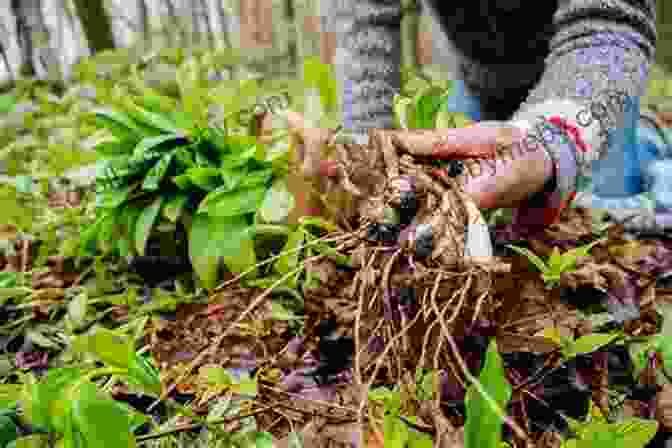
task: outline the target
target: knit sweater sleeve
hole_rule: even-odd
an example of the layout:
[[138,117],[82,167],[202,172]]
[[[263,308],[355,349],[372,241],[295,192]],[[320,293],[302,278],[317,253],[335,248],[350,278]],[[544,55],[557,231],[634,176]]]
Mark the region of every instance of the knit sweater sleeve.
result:
[[[637,124],[625,122],[628,110],[644,92],[656,45],[655,12],[655,0],[561,0],[559,8],[554,17],[556,32],[550,43],[550,51],[542,77],[531,91],[527,99],[513,116],[514,120],[535,120],[540,117],[560,119],[565,129],[572,129],[570,141],[580,140],[581,145],[558,141],[545,145],[555,165],[555,198],[550,201],[560,208],[570,202],[577,190],[591,182],[591,165],[593,161],[606,158],[609,135],[617,128],[623,126],[631,127]],[[624,175],[615,171],[615,177]]]
[[393,97],[400,87],[400,66],[401,44],[400,32],[401,20],[401,0],[328,0],[324,7],[323,16],[327,22],[327,31],[334,32],[337,40],[335,62],[335,71],[340,90],[343,94],[342,105],[343,127],[364,138],[369,128],[390,128],[394,127],[393,116]]

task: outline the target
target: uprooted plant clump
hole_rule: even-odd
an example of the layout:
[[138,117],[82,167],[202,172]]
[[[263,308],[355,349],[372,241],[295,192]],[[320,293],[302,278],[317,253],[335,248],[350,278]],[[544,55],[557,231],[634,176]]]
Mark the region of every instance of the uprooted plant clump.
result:
[[[561,438],[580,437],[574,424],[589,415],[612,416],[615,406],[607,388],[618,390],[628,415],[645,419],[658,415],[650,404],[659,390],[649,377],[660,367],[644,359],[633,378],[633,366],[625,340],[659,333],[660,316],[655,304],[670,299],[670,290],[659,289],[654,279],[669,267],[670,248],[664,245],[626,242],[614,226],[608,238],[597,241],[589,211],[574,208],[566,212],[562,222],[529,242],[543,256],[552,254],[551,246],[569,248],[595,240],[593,251],[577,260],[575,270],[562,273],[559,287],[549,290],[538,274],[519,258],[508,264],[501,258],[476,259],[465,256],[465,233],[469,220],[479,220],[479,213],[447,171],[416,157],[383,132],[372,132],[370,145],[338,144],[335,151],[342,170],[338,182],[328,187],[324,196],[338,199],[342,229],[322,235],[321,241],[335,241],[334,257],[320,256],[305,260],[305,277],[318,280],[303,283],[304,334],[287,340],[287,328],[272,324],[272,311],[258,299],[272,295],[269,289],[255,293],[243,287],[248,300],[229,317],[242,329],[252,326],[251,310],[257,313],[256,328],[267,328],[253,337],[228,325],[226,331],[249,340],[237,345],[218,338],[214,345],[210,342],[223,328],[202,339],[210,362],[228,357],[227,367],[255,366],[258,377],[257,408],[268,410],[255,415],[259,428],[271,433],[286,447],[298,432],[308,446],[343,446],[367,433],[370,446],[382,446],[389,436],[389,410],[374,398],[378,392],[401,394],[403,404],[394,417],[407,433],[434,439],[435,446],[465,446],[465,433],[491,419],[501,422],[495,411],[477,397],[480,391],[509,398],[496,403],[512,417],[504,426],[504,438],[516,446],[557,446]],[[579,307],[602,306],[613,317],[597,325],[577,308],[579,293],[585,296]],[[499,356],[504,370],[499,382],[483,377],[486,365],[496,363]],[[639,314],[619,326],[619,307],[635,304]],[[257,346],[232,360],[230,347]],[[645,420],[631,420],[644,433],[654,436]],[[429,378],[423,398],[417,376],[423,372]],[[472,383],[480,370],[483,387],[479,392]],[[476,446],[473,432],[466,436],[469,446]],[[479,400],[483,415],[474,414]],[[624,431],[613,422],[610,431]],[[498,350],[488,349],[494,339]],[[471,403],[464,402],[470,389]]]

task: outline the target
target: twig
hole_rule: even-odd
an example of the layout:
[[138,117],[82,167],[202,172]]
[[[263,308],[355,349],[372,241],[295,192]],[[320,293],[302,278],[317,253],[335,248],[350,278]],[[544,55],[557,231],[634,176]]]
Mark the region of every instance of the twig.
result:
[[[397,340],[401,338],[406,331],[417,321],[421,314],[422,313],[417,313],[413,320],[412,320],[397,333],[387,344],[383,352],[378,358],[372,374],[366,386],[363,390],[364,393],[370,389],[380,369],[387,354],[394,346]],[[358,412],[358,424],[361,426],[363,418],[363,411],[368,398],[365,394],[360,400]]]
[[[206,426],[204,423],[194,423],[183,425],[163,431],[152,434],[137,437],[135,441],[142,442],[160,438],[181,432],[188,431]],[[228,423],[257,415],[273,408],[271,405],[263,408],[243,414],[229,417],[224,417],[210,421],[208,424],[221,424]]]
[[[147,410],[150,411],[161,401],[165,399],[175,388],[180,382],[184,380],[199,363],[210,353],[219,346],[224,339],[228,336],[231,331],[235,328],[246,318],[248,314],[261,304],[264,299],[269,296],[274,289],[301,270],[304,266],[299,267],[287,273],[275,282],[256,298],[252,302],[239,316],[234,322],[230,324],[220,336],[209,346],[203,349],[182,374]],[[303,263],[324,257],[326,256],[321,254],[316,256],[308,258]]]
[[256,269],[284,256],[288,254],[300,251],[307,247],[321,243],[341,241],[350,237],[350,233],[327,239],[328,235],[325,236],[303,244],[296,248],[285,251],[270,257],[256,264],[252,267],[220,285],[213,290],[213,292],[218,292],[239,280]]
[[[444,321],[440,320],[439,322],[446,338],[453,351],[457,361],[463,373],[470,383],[475,386],[482,398],[487,402],[490,407],[504,422],[508,424],[518,437],[530,444],[532,444],[528,436],[517,424],[514,420],[504,413],[490,395],[484,389],[481,383],[469,371],[464,360],[461,355],[457,346]],[[435,309],[435,313],[439,310]]]
[[[356,384],[360,386],[363,384],[361,372],[360,356],[362,351],[361,344],[360,335],[361,315],[363,311],[364,293],[366,288],[362,286],[359,289],[358,306],[355,318],[354,338],[356,350],[354,360],[354,371]],[[374,250],[366,266],[362,272],[368,271],[375,260],[376,256],[376,252]]]

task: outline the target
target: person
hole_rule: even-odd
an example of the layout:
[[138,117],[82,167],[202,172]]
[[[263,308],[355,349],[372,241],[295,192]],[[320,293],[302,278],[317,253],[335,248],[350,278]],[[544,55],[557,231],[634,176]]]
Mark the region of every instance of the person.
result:
[[[478,174],[466,173],[461,176],[462,185],[481,209],[509,208],[515,223],[525,229],[539,229],[557,221],[562,209],[580,198],[584,207],[607,208],[611,215],[622,218],[634,211],[637,218],[629,221],[631,228],[672,229],[671,173],[665,174],[664,165],[670,166],[671,148],[655,117],[640,108],[639,98],[645,91],[657,41],[655,0],[546,0],[532,3],[515,0],[421,0],[419,7],[430,14],[438,59],[452,70],[456,82],[449,104],[451,110],[468,114],[477,124],[466,128],[436,132],[435,156],[469,158],[486,152],[496,158],[492,170],[484,166]],[[366,144],[369,129],[393,129],[393,98],[400,86],[400,28],[402,12],[401,0],[331,0],[324,3],[328,31],[336,34],[335,72],[343,93],[342,110],[344,127]],[[291,128],[299,143],[305,176],[336,175],[336,169],[320,155],[321,145],[330,134],[326,129],[307,129],[303,116],[291,111],[288,116]],[[654,195],[656,208],[647,202]]]

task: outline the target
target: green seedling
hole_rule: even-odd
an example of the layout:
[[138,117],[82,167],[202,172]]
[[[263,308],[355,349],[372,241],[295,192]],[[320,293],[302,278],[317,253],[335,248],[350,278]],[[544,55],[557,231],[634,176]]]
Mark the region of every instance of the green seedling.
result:
[[553,251],[546,262],[528,249],[511,245],[505,246],[528,258],[532,264],[536,266],[542,274],[542,278],[548,289],[559,285],[561,275],[574,269],[579,258],[587,256],[592,247],[602,242],[606,241],[606,238],[602,238],[586,245],[566,251],[561,255],[558,247],[554,247]]

